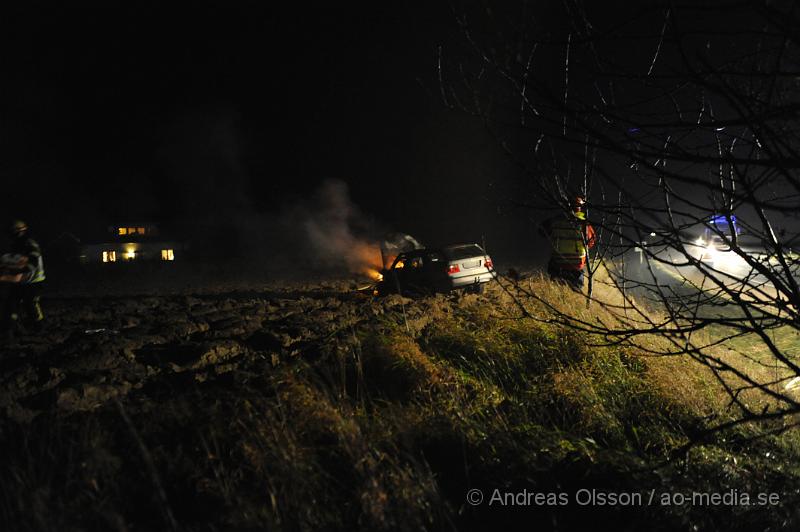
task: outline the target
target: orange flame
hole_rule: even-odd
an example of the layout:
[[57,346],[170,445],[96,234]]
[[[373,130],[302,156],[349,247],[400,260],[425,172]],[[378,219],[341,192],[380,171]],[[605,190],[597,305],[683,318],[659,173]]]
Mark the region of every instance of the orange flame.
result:
[[379,271],[372,268],[367,268],[364,273],[369,277],[374,280],[379,282],[383,280],[383,274],[379,272]]
[[357,241],[354,245],[348,257],[348,261],[351,271],[367,276],[376,281],[382,280],[382,275],[380,271],[382,267],[382,262],[380,250],[377,246],[364,241]]

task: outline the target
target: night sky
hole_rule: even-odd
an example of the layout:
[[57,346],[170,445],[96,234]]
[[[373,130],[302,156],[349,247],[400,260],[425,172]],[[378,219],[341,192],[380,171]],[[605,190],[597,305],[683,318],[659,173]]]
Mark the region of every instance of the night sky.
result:
[[[531,199],[523,177],[479,119],[443,105],[438,78],[439,47],[444,51],[446,83],[458,84],[456,63],[464,43],[448,1],[275,6],[262,2],[215,3],[198,1],[180,9],[157,3],[137,3],[135,7],[55,7],[42,2],[6,11],[0,21],[2,40],[0,99],[0,172],[4,189],[0,199],[1,219],[26,219],[45,246],[66,231],[88,241],[99,238],[110,224],[152,220],[191,238],[214,227],[238,233],[234,239],[245,246],[252,235],[277,230],[266,226],[287,210],[312,209],[326,180],[341,180],[348,185],[350,199],[373,234],[394,231],[408,232],[427,244],[485,241],[490,250],[509,256],[537,255],[536,222],[548,213],[514,205]],[[592,23],[610,37],[602,43],[604,58],[646,72],[663,23],[660,16],[639,17],[626,1],[587,6]],[[534,30],[560,38],[572,31],[568,11],[561,2],[527,3],[525,18],[519,15],[520,3],[492,7],[493,13],[515,24],[529,23]],[[733,11],[691,11],[690,29],[747,28],[752,22]],[[563,46],[542,50],[536,71],[557,92],[563,90]],[[572,76],[573,96],[594,95],[595,83],[575,63]],[[520,153],[532,155],[536,130],[510,139]],[[742,38],[720,35],[714,54],[734,53]],[[658,67],[669,69],[675,58],[666,46]],[[619,30],[645,36],[632,41],[614,37]],[[515,35],[505,34],[496,46],[515,46]],[[474,27],[480,32],[486,9],[479,8]],[[623,157],[609,169],[626,171],[628,160]]]
[[5,218],[22,217],[46,240],[65,230],[83,236],[118,220],[152,220],[184,226],[243,213],[271,213],[309,196],[326,178],[346,181],[353,202],[382,229],[404,231],[432,241],[497,239],[517,222],[497,213],[496,185],[515,172],[478,120],[442,106],[436,76],[437,48],[453,36],[455,25],[446,3],[397,3],[367,8],[346,3],[324,8],[268,6],[264,3],[215,4],[198,2],[177,11],[152,2],[122,9],[39,7],[14,11],[3,17],[2,92],[2,207]]

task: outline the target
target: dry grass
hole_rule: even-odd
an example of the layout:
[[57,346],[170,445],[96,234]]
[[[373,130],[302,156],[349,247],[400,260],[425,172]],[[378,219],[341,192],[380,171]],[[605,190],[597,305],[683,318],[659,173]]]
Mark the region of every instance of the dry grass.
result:
[[[722,415],[739,416],[742,410],[731,407],[731,390],[753,411],[775,407],[779,402],[763,390],[768,389],[784,394],[781,384],[770,384],[779,379],[787,380],[795,375],[782,363],[778,362],[761,340],[753,334],[719,342],[730,330],[713,327],[694,332],[689,338],[677,338],[673,341],[657,334],[640,334],[625,341],[630,351],[648,365],[648,378],[661,394],[688,408],[697,416]],[[647,330],[647,319],[660,324],[667,316],[653,305],[643,303],[632,297],[635,309],[610,280],[606,271],[601,268],[596,274],[592,304],[587,308],[585,298],[566,287],[552,284],[540,276],[527,287],[557,311],[589,323],[597,323],[609,329],[632,327]],[[784,328],[773,334],[777,347],[791,357],[797,349],[797,331]],[[706,364],[686,355],[675,355],[688,340],[695,346],[705,346],[702,351]],[[727,364],[764,388],[760,389],[729,371],[713,372],[708,365],[716,365],[715,360]],[[552,311],[538,304],[539,315],[547,315]],[[589,341],[602,343],[606,340],[601,334]]]
[[[483,296],[434,297],[415,301],[394,299],[362,304],[368,320],[319,346],[318,360],[241,367],[220,378],[162,396],[158,401],[140,395],[127,398],[126,409],[154,461],[171,512],[182,530],[478,530],[559,523],[562,530],[580,529],[579,516],[569,508],[543,508],[536,518],[464,505],[465,492],[472,487],[571,491],[584,486],[691,489],[701,480],[721,490],[745,479],[763,489],[800,484],[795,466],[800,449],[794,440],[770,440],[781,452],[781,462],[768,461],[720,439],[709,444],[698,464],[666,464],[656,473],[650,470],[704,426],[703,416],[722,409],[718,387],[698,365],[682,358],[644,356],[635,345],[607,345],[588,334],[562,327],[542,302],[521,301],[536,319],[522,318],[518,305],[496,285]],[[0,510],[9,530],[161,530],[167,526],[134,443],[114,409],[100,409],[65,418],[37,419],[30,426],[2,420],[4,464],[0,469]],[[665,530],[738,522],[744,511],[767,523],[781,523],[792,511],[788,508],[722,510],[661,508],[601,515],[613,528]],[[586,320],[613,320],[613,316],[596,304],[586,308],[584,297],[544,279],[533,279],[526,287],[557,308]],[[737,470],[724,469],[731,457],[739,457]],[[598,294],[615,297],[607,287],[598,286]],[[662,340],[646,337],[652,349]]]

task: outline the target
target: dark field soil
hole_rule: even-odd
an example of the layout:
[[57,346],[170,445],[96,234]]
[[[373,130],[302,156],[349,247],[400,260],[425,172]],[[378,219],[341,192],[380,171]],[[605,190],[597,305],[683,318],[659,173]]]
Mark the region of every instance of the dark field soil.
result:
[[[506,292],[495,284],[484,295],[450,294],[412,300],[395,296],[375,300],[359,279],[282,280],[261,272],[215,266],[177,269],[118,269],[101,276],[87,269],[80,277],[53,276],[45,299],[46,327],[40,334],[22,334],[0,346],[0,530],[205,530],[584,530],[586,522],[603,522],[607,530],[782,530],[797,524],[797,444],[765,440],[746,448],[729,436],[676,458],[669,454],[702,426],[705,414],[657,379],[674,370],[652,367],[627,349],[592,347],[578,334],[540,320],[520,320]],[[473,487],[483,489],[488,501],[493,489],[563,493],[572,498],[579,489],[634,491],[779,491],[780,505],[752,508],[528,506],[522,508],[467,504],[465,496]],[[579,296],[538,279],[530,287],[578,309]]]
[[[8,416],[21,421],[33,419],[39,413],[55,411],[65,413],[88,410],[132,394],[145,397],[148,390],[168,388],[174,384],[184,391],[187,385],[214,380],[228,373],[257,368],[264,369],[299,356],[311,359],[319,355],[319,347],[333,336],[351,333],[353,327],[377,311],[384,311],[384,304],[373,307],[368,297],[347,289],[345,283],[340,283],[339,291],[331,284],[313,289],[303,286],[275,288],[271,290],[202,294],[51,298],[45,300],[46,326],[42,332],[17,334],[16,338],[2,347],[0,404]],[[386,301],[386,307],[392,309],[392,301]]]

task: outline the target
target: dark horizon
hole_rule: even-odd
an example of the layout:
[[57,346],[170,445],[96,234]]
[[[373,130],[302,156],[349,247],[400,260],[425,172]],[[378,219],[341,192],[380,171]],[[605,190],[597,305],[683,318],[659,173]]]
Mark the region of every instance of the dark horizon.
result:
[[[537,255],[541,243],[535,225],[549,214],[526,186],[525,177],[480,119],[446,106],[439,83],[440,46],[446,62],[462,43],[455,17],[445,2],[422,6],[407,2],[397,6],[278,7],[249,3],[223,9],[204,2],[180,11],[154,5],[122,9],[29,7],[16,9],[2,22],[5,48],[0,170],[6,189],[0,200],[3,219],[24,218],[45,244],[67,231],[88,239],[111,224],[150,219],[191,234],[215,227],[243,242],[274,229],[274,220],[288,210],[309,209],[326,181],[345,182],[348,200],[371,233],[403,231],[428,244],[484,240],[489,248],[506,255]],[[563,12],[550,5],[536,7],[539,25],[557,34],[569,26]],[[554,87],[561,83],[562,58],[553,52],[539,68],[553,72]],[[591,14],[596,20],[615,28],[622,4]],[[536,141],[532,131],[516,139],[520,154]],[[607,162],[610,170],[625,173],[628,161]],[[626,60],[638,63],[647,55],[642,47]],[[636,26],[636,13],[626,12],[623,23]],[[611,51],[629,48],[609,38]],[[659,31],[658,20],[647,20],[648,30]]]
[[455,23],[446,6],[344,7],[310,11],[299,8],[247,5],[225,10],[203,3],[180,13],[158,8],[100,9],[21,9],[5,20],[6,59],[6,120],[1,128],[5,155],[1,168],[8,191],[1,203],[6,218],[25,218],[37,234],[53,239],[63,232],[89,235],[106,225],[133,220],[151,220],[188,227],[247,217],[272,216],[287,205],[303,204],[328,179],[345,181],[353,204],[380,228],[416,234],[420,239],[446,242],[485,238],[499,243],[509,231],[502,214],[498,217],[496,186],[515,171],[478,120],[443,106],[436,77],[438,46],[447,41]]

